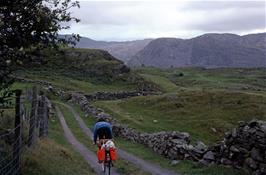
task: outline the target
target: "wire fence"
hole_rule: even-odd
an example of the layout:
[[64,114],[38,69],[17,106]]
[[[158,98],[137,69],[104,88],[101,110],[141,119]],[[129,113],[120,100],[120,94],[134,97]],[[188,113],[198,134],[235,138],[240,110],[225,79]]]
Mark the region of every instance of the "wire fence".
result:
[[0,134],[0,175],[21,175],[22,161],[22,157],[26,152],[31,150],[31,148],[37,141],[39,137],[44,137],[48,136],[48,120],[50,112],[50,103],[47,97],[40,93],[39,96],[36,87],[31,90],[31,94],[27,91],[23,94],[19,91],[16,92],[15,115],[15,123],[14,128],[10,129],[4,133]]

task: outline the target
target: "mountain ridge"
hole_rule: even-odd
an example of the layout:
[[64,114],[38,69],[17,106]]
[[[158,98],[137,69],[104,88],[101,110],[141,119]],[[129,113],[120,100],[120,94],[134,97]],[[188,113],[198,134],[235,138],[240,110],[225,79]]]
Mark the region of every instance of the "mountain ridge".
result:
[[163,68],[197,66],[210,68],[215,67],[266,67],[266,33],[249,34],[245,35],[240,35],[229,33],[207,33],[193,38],[187,39],[163,37],[163,38],[126,41],[97,41],[83,36],[76,46],[78,48],[100,49],[108,51],[113,56],[122,61],[131,67],[149,66]]
[[206,34],[193,38],[189,39],[167,38],[159,38],[152,41],[142,50],[133,57],[127,64],[132,67],[149,66],[162,68],[179,67],[197,66],[209,68],[222,67],[266,67],[266,33],[244,35],[242,36],[234,34],[225,34],[209,33],[211,34]]
[[152,39],[135,40],[131,41],[120,41],[122,42],[116,41],[97,41],[86,37],[82,37],[75,47],[80,48],[99,49],[105,50],[118,59],[123,61],[124,62],[130,61],[128,60],[132,58],[132,57],[146,46]]

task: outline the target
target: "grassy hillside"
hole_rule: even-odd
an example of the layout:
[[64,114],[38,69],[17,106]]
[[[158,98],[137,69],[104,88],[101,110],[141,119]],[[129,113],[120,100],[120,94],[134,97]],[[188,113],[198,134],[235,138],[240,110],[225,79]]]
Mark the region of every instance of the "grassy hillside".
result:
[[34,53],[34,62],[26,66],[27,70],[30,66],[30,71],[34,70],[38,71],[43,70],[52,71],[62,75],[78,79],[84,80],[88,79],[96,81],[104,81],[109,82],[121,78],[129,72],[129,68],[126,67],[123,63],[112,56],[106,51],[90,49],[82,49],[66,48],[58,52],[54,50],[46,50],[40,53]]
[[96,102],[96,105],[103,108],[108,112],[112,113],[121,123],[126,123],[135,128],[141,131],[146,132],[171,131],[176,130],[190,133],[194,139],[199,139],[208,142],[218,141],[223,138],[224,132],[234,127],[241,120],[248,121],[254,118],[266,120],[266,98],[261,96],[250,95],[242,93],[233,93],[222,91],[205,92],[203,91],[192,91],[188,92],[184,91],[178,93],[159,96],[139,97],[123,100],[100,102]]
[[154,82],[166,92],[165,95],[144,97],[137,97],[129,99],[113,101],[99,101],[94,104],[103,108],[108,112],[111,113],[119,120],[123,123],[127,123],[132,127],[144,132],[170,131],[175,130],[189,132],[195,140],[199,139],[209,143],[222,139],[224,132],[236,126],[239,121],[248,121],[254,118],[266,120],[266,98],[265,69],[207,69],[193,68],[165,70],[153,69],[148,68],[135,71],[148,80]]
[[133,90],[138,89],[138,84],[149,84],[142,77],[134,74],[123,63],[112,56],[106,51],[90,49],[81,49],[67,48],[58,52],[51,50],[47,50],[40,53],[34,53],[34,62],[17,68],[16,75],[27,79],[36,80],[44,80],[50,82],[55,86],[68,91],[81,91],[86,93],[90,93],[98,91],[110,91]]

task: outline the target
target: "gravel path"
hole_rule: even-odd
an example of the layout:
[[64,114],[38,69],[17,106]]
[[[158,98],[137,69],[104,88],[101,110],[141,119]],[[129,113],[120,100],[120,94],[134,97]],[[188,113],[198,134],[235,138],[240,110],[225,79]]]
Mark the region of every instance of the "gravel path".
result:
[[[180,175],[180,174],[163,168],[157,165],[146,161],[142,159],[119,148],[118,151],[118,155],[123,159],[128,161],[144,171],[150,173],[154,175]],[[80,127],[87,136],[92,139],[93,137],[92,131],[89,129],[83,120],[77,112],[71,106],[66,104],[60,103],[61,104],[65,106],[73,113],[75,118],[79,124]]]
[[[96,154],[93,152],[87,149],[82,143],[77,140],[71,131],[66,122],[62,113],[58,107],[56,105],[55,110],[56,108],[56,112],[64,131],[64,134],[69,143],[73,145],[73,146],[83,157],[86,160],[90,167],[92,167],[96,173],[100,175],[103,174],[100,164],[98,164],[98,160]],[[112,175],[119,175],[113,168],[112,170]]]

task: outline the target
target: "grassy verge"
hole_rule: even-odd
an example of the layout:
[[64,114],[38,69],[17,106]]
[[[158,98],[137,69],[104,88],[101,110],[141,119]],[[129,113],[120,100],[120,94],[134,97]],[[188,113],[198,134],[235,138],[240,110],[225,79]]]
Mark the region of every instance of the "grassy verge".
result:
[[24,156],[23,163],[23,174],[32,175],[74,175],[72,174],[79,175],[92,175],[96,174],[93,171],[79,153],[74,150],[72,146],[68,143],[63,134],[63,131],[59,122],[58,118],[52,117],[50,120],[50,127],[49,138],[43,139],[29,152]]
[[[72,113],[65,106],[61,105],[59,105],[59,107],[63,113],[67,123],[70,128],[79,141],[80,141],[91,150],[93,150],[95,153],[96,154],[97,149],[95,145],[93,145],[91,140],[85,135],[79,126]],[[140,175],[144,175],[148,174],[144,172],[131,164],[127,161],[126,160],[118,159],[118,160],[115,164],[115,166],[120,173],[125,174],[134,175],[136,174]],[[91,119],[87,120],[86,119],[88,126],[93,126],[91,125],[95,122]],[[82,113],[81,116],[84,116]],[[81,110],[77,111],[80,112],[80,111]]]

